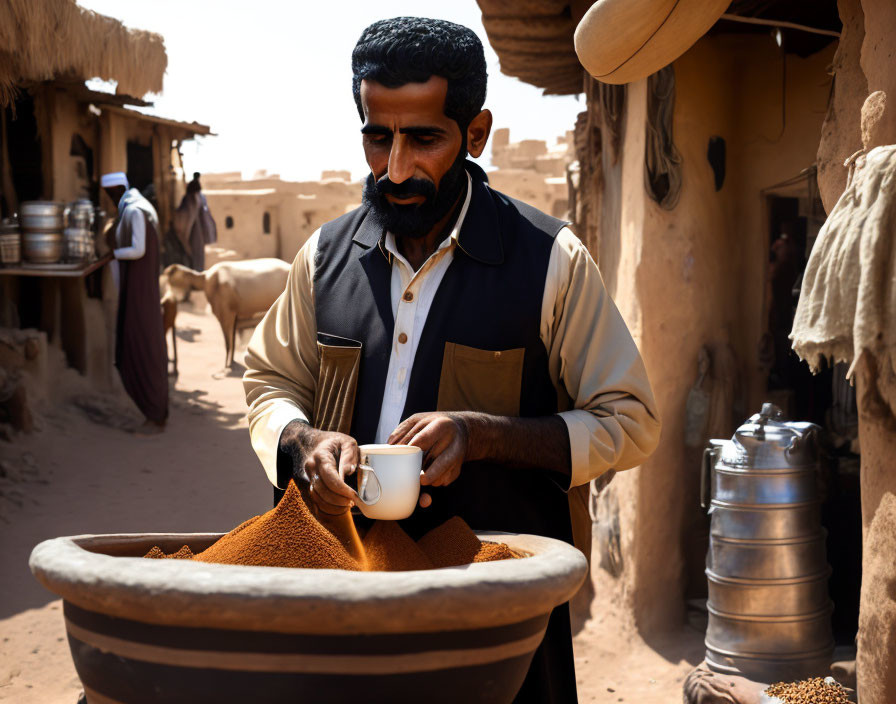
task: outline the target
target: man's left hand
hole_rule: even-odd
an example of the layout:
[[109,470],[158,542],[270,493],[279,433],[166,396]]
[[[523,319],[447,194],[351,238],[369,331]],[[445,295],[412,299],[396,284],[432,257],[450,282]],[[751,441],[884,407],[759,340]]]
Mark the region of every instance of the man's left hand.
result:
[[[403,444],[417,446],[424,452],[423,467],[424,471],[421,477],[421,486],[445,486],[456,480],[460,473],[462,465],[468,458],[470,447],[470,431],[462,413],[427,412],[413,415],[401,423],[390,436],[388,440],[389,444]],[[424,492],[420,499],[420,506],[424,508],[431,504],[431,497]]]

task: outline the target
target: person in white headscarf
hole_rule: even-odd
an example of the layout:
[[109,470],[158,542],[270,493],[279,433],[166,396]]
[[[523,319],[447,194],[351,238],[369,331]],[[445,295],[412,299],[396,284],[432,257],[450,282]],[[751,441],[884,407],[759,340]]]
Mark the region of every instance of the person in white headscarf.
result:
[[118,217],[114,232],[113,253],[119,265],[119,299],[115,362],[126,390],[146,418],[140,433],[158,433],[164,428],[168,413],[167,355],[160,304],[159,277],[159,223],[156,211],[136,188],[130,188],[125,173],[118,172],[102,175],[101,186],[118,207]]

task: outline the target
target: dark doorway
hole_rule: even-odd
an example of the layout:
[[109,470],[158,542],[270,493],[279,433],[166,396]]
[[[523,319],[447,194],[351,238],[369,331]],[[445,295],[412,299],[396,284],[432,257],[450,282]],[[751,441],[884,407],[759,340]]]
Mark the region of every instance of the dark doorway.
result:
[[[815,390],[824,394],[823,389],[816,389],[807,366],[801,362],[792,350],[789,338],[799,294],[798,282],[802,277],[807,262],[806,239],[806,219],[800,215],[800,200],[796,197],[768,196],[769,260],[767,295],[768,301],[768,331],[771,338],[771,366],[768,382],[768,390],[788,390],[788,407],[782,407],[791,417],[814,422],[822,421],[827,398],[815,399]],[[797,386],[801,391],[798,407],[795,399]]]
[[153,183],[153,164],[152,149],[151,145],[144,145],[130,140],[127,144],[127,176],[129,184],[131,188],[136,188],[143,192],[146,187]]
[[[42,151],[35,111],[34,98],[26,92],[22,92],[17,98],[14,107],[8,107],[3,110],[3,118],[5,122],[7,140],[6,147],[9,159],[12,183],[18,202],[41,199],[47,195],[44,191]],[[6,216],[11,212],[13,205],[3,197],[3,212]]]
[[829,582],[829,592],[835,608],[832,620],[834,636],[838,645],[853,645],[858,627],[859,595],[861,583],[861,516],[857,414],[855,389],[846,379],[846,365],[838,364],[826,367],[817,375],[792,351],[789,337],[808,259],[824,214],[812,175],[804,195],[769,195],[767,201],[769,244],[769,267],[767,291],[768,333],[764,347],[769,371],[767,381],[768,397],[783,409],[789,419],[816,423],[823,428],[819,484],[822,524],[827,531],[827,559],[833,570]]

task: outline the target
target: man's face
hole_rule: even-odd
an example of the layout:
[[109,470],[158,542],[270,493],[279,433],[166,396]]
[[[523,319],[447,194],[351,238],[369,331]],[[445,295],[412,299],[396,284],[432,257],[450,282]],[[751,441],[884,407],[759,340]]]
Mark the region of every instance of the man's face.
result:
[[103,189],[108,196],[117,207],[126,190],[123,186],[114,186]]
[[371,171],[364,189],[364,200],[381,225],[398,236],[422,237],[447,214],[458,198],[466,181],[463,164],[467,146],[457,123],[443,113],[448,81],[441,77],[434,76],[424,83],[410,83],[393,89],[365,79],[361,85],[361,99],[365,120],[362,130],[365,155]]

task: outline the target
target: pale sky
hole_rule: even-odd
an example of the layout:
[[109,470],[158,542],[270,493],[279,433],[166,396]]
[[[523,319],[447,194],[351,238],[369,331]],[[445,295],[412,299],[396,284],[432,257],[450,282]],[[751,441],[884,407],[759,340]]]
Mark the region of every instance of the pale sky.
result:
[[[365,26],[379,19],[403,15],[422,15],[448,19],[476,30],[485,47],[489,78],[486,106],[493,111],[496,127],[511,127],[511,140],[544,139],[550,144],[572,126],[585,103],[573,97],[543,97],[540,90],[500,73],[498,59],[488,43],[476,0],[367,0],[335,0],[314,3],[301,0],[78,0],[81,6],[120,19],[129,27],[145,29],[164,35],[168,58],[168,68],[161,96],[146,96],[156,104],[150,112],[169,118],[207,123],[218,136],[201,138],[183,148],[188,172],[243,171],[246,176],[261,168],[291,180],[317,180],[322,169],[348,169],[356,179],[368,172],[361,152],[360,123],[351,92],[350,52]],[[489,148],[480,160],[487,168]]]

